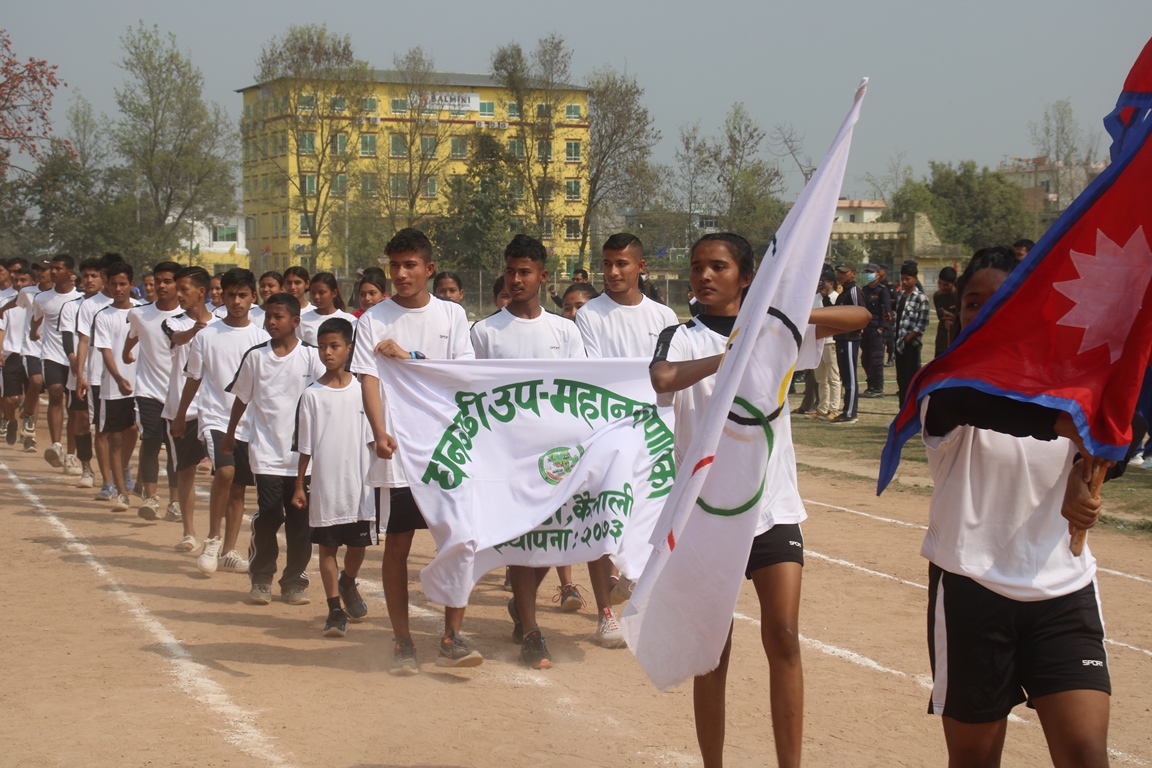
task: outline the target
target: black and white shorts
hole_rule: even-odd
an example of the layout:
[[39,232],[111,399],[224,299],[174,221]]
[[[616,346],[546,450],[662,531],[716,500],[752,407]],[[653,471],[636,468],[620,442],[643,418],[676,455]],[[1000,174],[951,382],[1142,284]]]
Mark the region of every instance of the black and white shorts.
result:
[[176,473],[190,468],[195,467],[207,456],[204,443],[199,439],[197,429],[198,422],[194,419],[186,422],[184,436],[178,439],[171,434],[170,422],[165,421],[167,441],[167,449],[172,458]]
[[750,580],[754,571],[780,563],[793,562],[804,566],[804,544],[802,532],[799,524],[778,524],[753,539],[745,577]]
[[88,404],[89,416],[91,424],[99,430],[102,410],[99,385],[89,385],[86,396]]
[[135,397],[135,407],[137,415],[137,425],[141,431],[141,440],[162,439],[166,436],[166,425],[161,415],[164,408],[164,403],[153,398]]
[[43,370],[41,358],[37,356],[24,355],[23,358],[24,368],[29,379],[35,376],[43,376]]
[[87,398],[87,392],[85,398],[79,398],[75,390],[68,390],[68,403],[67,410],[71,412],[83,412],[87,413],[89,410],[89,406]]
[[0,393],[4,397],[17,397],[23,395],[28,382],[28,377],[25,370],[23,358],[19,353],[11,353],[4,360],[3,372],[0,378]]
[[131,397],[103,400],[101,407],[101,421],[98,430],[101,434],[108,434],[121,432],[135,426],[136,421],[134,403]]
[[[376,524],[379,532],[393,534],[410,532],[416,530],[425,530],[429,527],[418,507],[409,487],[401,488],[375,488]],[[389,508],[383,511],[388,513],[383,516],[381,506],[381,492],[389,492]]]
[[354,547],[365,547],[375,545],[377,541],[376,525],[371,521],[359,521],[350,523],[339,524],[323,527],[315,527],[311,529],[311,543],[323,546],[337,548],[341,546]]
[[203,438],[204,445],[207,455],[211,461],[213,474],[221,467],[235,467],[235,473],[232,481],[233,485],[255,486],[255,479],[250,466],[248,452],[248,443],[236,440],[232,454],[225,454],[221,449],[226,436],[225,432],[218,430],[211,430]]
[[966,723],[988,723],[1005,719],[1015,705],[1040,697],[1073,690],[1095,690],[1111,693],[1103,626],[1095,582],[1067,595],[1031,602],[1014,600],[994,592],[970,578],[948,572],[929,563],[928,643],[934,682],[928,713],[942,715]]
[[66,386],[69,375],[69,367],[52,360],[43,360],[44,387],[50,387],[54,385]]

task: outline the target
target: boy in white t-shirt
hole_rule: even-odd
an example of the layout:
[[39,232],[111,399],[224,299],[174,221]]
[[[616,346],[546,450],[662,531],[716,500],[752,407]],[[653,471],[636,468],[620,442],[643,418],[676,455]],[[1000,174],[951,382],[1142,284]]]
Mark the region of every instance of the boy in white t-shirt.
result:
[[[581,307],[575,318],[589,357],[613,358],[618,357],[651,359],[661,332],[680,321],[670,308],[643,295],[639,289],[639,277],[645,265],[642,242],[636,236],[626,233],[617,233],[608,238],[603,247],[604,292]],[[623,647],[623,634],[611,609],[612,603],[622,603],[630,593],[629,584],[618,580],[609,558],[605,556],[589,565],[589,575],[600,618],[597,635],[599,643],[606,647]]]
[[[519,233],[505,249],[505,286],[512,298],[508,305],[472,326],[471,337],[477,359],[524,359],[585,357],[584,345],[574,324],[562,317],[544,311],[539,302],[540,289],[547,281],[547,252],[541,241]],[[531,668],[542,669],[551,667],[550,655],[536,620],[536,598],[539,587],[549,569],[545,567],[509,566],[509,576],[513,593],[507,607],[514,622],[513,641],[521,644],[521,660]],[[576,590],[571,581],[571,566],[565,566],[561,575],[563,597],[565,589]]]
[[[368,546],[377,542],[373,496],[366,481],[371,459],[368,446],[373,440],[364,415],[361,387],[355,376],[346,370],[353,337],[353,325],[343,318],[328,318],[318,328],[319,357],[326,371],[301,397],[297,412],[295,448],[299,451],[298,470],[292,502],[298,509],[308,510],[311,541],[319,546],[319,564],[328,610],[324,631],[324,636],[343,637],[349,620],[359,622],[367,616],[367,606],[357,588],[356,579]],[[341,545],[346,547],[344,571],[339,570],[337,555]]]
[[[368,481],[377,489],[377,512],[388,510],[386,522],[381,520],[385,534],[382,581],[395,640],[392,675],[415,674],[419,671],[408,622],[408,557],[415,530],[428,527],[412,495],[407,478],[399,462],[391,459],[396,443],[387,430],[382,390],[378,376],[377,359],[450,359],[473,358],[466,315],[460,304],[432,298],[427,285],[435,272],[431,243],[421,231],[403,228],[385,246],[394,295],[370,308],[359,320],[351,371],[360,376],[365,413],[372,430],[376,456]],[[459,634],[465,607],[445,607],[445,629],[437,662],[441,666],[474,666],[483,662],[483,656],[468,647]]]
[[134,403],[135,363],[127,364],[117,358],[123,349],[128,330],[127,313],[138,304],[131,296],[134,285],[132,266],[126,262],[119,262],[109,266],[105,271],[107,288],[113,299],[112,303],[96,314],[93,322],[92,343],[103,359],[104,369],[101,382],[101,420],[98,427],[99,433],[108,436],[109,469],[117,494],[113,502],[112,511],[125,511],[130,505],[125,471],[127,454],[124,447],[126,443],[135,444],[136,424]]
[[44,453],[45,459],[52,467],[63,468],[65,454],[62,444],[65,403],[65,389],[69,369],[68,358],[64,351],[58,321],[61,309],[67,303],[81,296],[75,288],[74,259],[67,254],[58,254],[51,259],[50,272],[54,285],[52,289],[37,294],[33,301],[29,330],[31,339],[41,341],[41,354],[44,382],[49,397],[47,420],[51,443]]
[[203,573],[210,574],[218,570],[235,573],[248,573],[248,562],[235,550],[243,515],[245,491],[254,481],[249,460],[247,422],[241,422],[233,452],[227,454],[223,449],[234,396],[226,390],[234,378],[245,352],[254,346],[268,340],[269,334],[249,321],[249,310],[255,295],[255,276],[248,270],[236,268],[228,271],[220,278],[228,317],[202,328],[190,342],[185,371],[186,379],[175,419],[170,426],[173,437],[180,438],[185,435],[188,410],[195,398],[198,409],[197,429],[212,465],[214,476],[211,488],[209,533],[196,564]]
[[251,538],[249,550],[250,598],[257,605],[271,602],[271,582],[275,573],[279,551],[277,534],[283,526],[286,539],[286,564],[279,583],[282,596],[289,605],[304,605],[310,602],[306,591],[309,581],[306,571],[313,551],[306,507],[302,509],[292,504],[299,457],[292,448],[294,423],[287,415],[295,412],[303,391],[324,373],[314,346],[300,341],[296,334],[299,318],[299,302],[288,293],[277,293],[265,302],[265,330],[271,338],[245,352],[234,379],[226,388],[234,397],[223,447],[224,453],[232,453],[239,423],[248,414],[248,455],[257,488],[258,510],[251,520]]
[[20,425],[18,417],[18,405],[27,384],[27,375],[24,368],[21,350],[26,332],[25,323],[26,311],[16,306],[16,295],[31,282],[31,276],[26,260],[12,259],[8,263],[14,294],[0,305],[0,371],[3,375],[0,381],[0,393],[2,397],[2,411],[5,428],[0,431],[8,446],[17,443]]
[[92,470],[93,444],[87,399],[79,396],[78,385],[81,378],[78,363],[78,336],[76,332],[76,324],[80,306],[88,299],[100,294],[103,287],[103,275],[99,259],[91,258],[81,261],[79,266],[80,280],[78,286],[82,296],[66,304],[61,308],[58,323],[65,353],[69,361],[66,432],[70,449],[74,446],[74,456],[65,458],[65,474],[80,475],[76,487],[91,488],[94,484],[94,474]]

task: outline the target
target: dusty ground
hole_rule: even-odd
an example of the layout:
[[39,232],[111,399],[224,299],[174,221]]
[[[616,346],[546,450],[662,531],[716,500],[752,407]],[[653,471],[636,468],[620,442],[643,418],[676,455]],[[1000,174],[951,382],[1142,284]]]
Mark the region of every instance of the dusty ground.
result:
[[[664,695],[651,686],[626,650],[604,650],[594,644],[595,616],[542,609],[542,623],[557,667],[544,673],[518,667],[500,582],[492,575],[478,587],[464,627],[488,661],[472,671],[441,672],[433,664],[440,612],[420,594],[416,571],[433,555],[431,538],[419,535],[412,564],[414,625],[423,674],[406,680],[387,675],[391,640],[379,586],[380,550],[371,551],[362,578],[371,616],[339,640],[321,637],[324,610],[315,572],[312,606],[246,605],[247,578],[224,573],[208,578],[196,571],[193,556],[175,553],[176,523],[144,523],[132,512],[115,514],[66,482],[38,456],[0,445],[0,512],[8,527],[0,542],[4,623],[0,627],[0,665],[7,679],[0,689],[0,765],[472,767],[697,765],[689,685]],[[926,714],[928,663],[924,638],[926,563],[917,555],[928,504],[924,489],[900,483],[877,499],[868,450],[859,450],[847,427],[799,426],[802,493],[809,502],[802,624],[806,678],[805,763],[810,766],[924,766],[945,764],[939,722]],[[1152,538],[1098,529],[1089,540],[1105,571],[1100,576],[1114,685],[1110,739],[1116,765],[1152,765]],[[759,644],[755,596],[746,585],[738,610],[728,704],[728,766],[774,765],[766,692],[769,671]],[[1005,766],[1047,765],[1046,749],[1035,715],[1021,706],[1009,729]],[[908,479],[925,473],[914,459],[906,464]]]

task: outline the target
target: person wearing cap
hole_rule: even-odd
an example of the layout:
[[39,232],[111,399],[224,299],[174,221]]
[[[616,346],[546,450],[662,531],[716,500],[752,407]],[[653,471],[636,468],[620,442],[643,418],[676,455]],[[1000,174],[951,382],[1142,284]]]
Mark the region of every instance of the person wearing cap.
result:
[[863,332],[861,343],[862,365],[866,375],[867,387],[861,396],[871,398],[884,396],[885,333],[891,326],[893,304],[891,293],[881,278],[881,267],[873,263],[865,264],[864,285],[861,291],[864,304],[872,314],[873,318]]
[[957,271],[951,267],[945,267],[940,270],[937,283],[938,289],[933,296],[933,303],[937,314],[938,322],[934,350],[934,357],[939,357],[947,349],[955,335],[954,330],[959,310],[959,297],[957,291]]
[[[843,409],[840,414],[830,419],[833,424],[849,424],[857,422],[858,388],[857,363],[862,335],[860,330],[833,335],[837,360],[843,391]],[[836,279],[843,289],[835,302],[836,306],[864,306],[863,295],[855,284],[856,266],[851,263],[842,263],[836,266]]]
[[927,329],[929,318],[929,305],[926,297],[918,285],[918,268],[916,264],[906,262],[901,268],[901,293],[896,312],[895,352],[895,364],[898,387],[899,406],[903,406],[910,382],[921,366],[921,352],[923,336]]

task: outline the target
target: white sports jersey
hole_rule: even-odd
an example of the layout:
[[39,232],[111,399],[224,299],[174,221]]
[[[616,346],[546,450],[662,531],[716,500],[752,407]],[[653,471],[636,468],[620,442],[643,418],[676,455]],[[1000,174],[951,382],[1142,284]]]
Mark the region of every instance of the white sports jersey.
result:
[[132,309],[127,315],[128,337],[140,339],[133,351],[136,361],[136,379],[135,396],[163,402],[167,396],[171,362],[170,342],[162,327],[163,321],[183,312],[178,305],[172,310],[161,310],[153,302]]
[[[1069,594],[1093,581],[1097,563],[1086,545],[1080,558],[1070,554],[1068,524],[1061,514],[1067,476],[1077,449],[1066,437],[1044,442],[1030,437],[1021,438],[969,426],[959,426],[940,438],[922,432],[934,485],[927,530],[920,553],[945,571],[969,577],[994,592],[1014,600],[1037,601]],[[930,395],[921,401],[921,423],[926,419]]]
[[313,527],[326,527],[376,518],[372,487],[366,480],[373,459],[367,445],[372,442],[372,434],[364,413],[360,382],[354,377],[349,385],[338,389],[316,383],[307,388],[301,397],[297,414],[296,446],[299,452],[312,457],[309,509],[309,524]]
[[89,338],[89,349],[86,360],[85,367],[86,383],[91,386],[100,386],[104,368],[102,356],[96,353],[92,347],[91,340],[95,315],[101,310],[112,303],[112,298],[103,292],[98,292],[94,296],[84,299],[77,310],[76,329],[77,334]]
[[297,336],[302,340],[314,346],[317,346],[317,334],[319,326],[328,319],[341,318],[348,320],[355,330],[359,318],[349,313],[338,310],[326,315],[320,314],[313,309],[300,315],[300,322],[297,328]]
[[92,353],[103,357],[103,350],[110,350],[121,378],[126,379],[132,386],[131,392],[126,395],[121,392],[117,383],[106,366],[102,366],[100,398],[106,400],[133,398],[136,394],[136,363],[126,364],[123,360],[122,354],[128,331],[127,317],[132,308],[118,309],[114,305],[109,305],[96,314],[93,326]]
[[[249,323],[243,327],[233,327],[220,320],[205,327],[190,342],[187,360],[184,369],[186,377],[202,381],[198,393],[198,430],[202,439],[211,430],[226,432],[234,398],[226,389],[235,377],[241,360],[250,348],[270,339],[264,329]],[[248,440],[248,418],[243,418],[237,428],[236,440]]]
[[589,357],[615,358],[620,357],[650,359],[655,349],[659,334],[666,328],[679,322],[675,312],[668,307],[644,296],[638,305],[621,305],[604,293],[582,305],[576,316],[576,324],[581,334]]
[[288,414],[294,414],[304,391],[325,372],[315,347],[298,341],[294,349],[282,357],[275,352],[269,340],[245,351],[233,381],[229,384],[227,391],[248,405],[245,415],[249,425],[248,436],[250,465],[254,473],[260,475],[293,476],[297,475],[299,456],[292,448],[295,423]]
[[3,356],[7,357],[12,354],[23,354],[23,349],[26,342],[28,333],[27,322],[28,313],[26,308],[18,304],[8,309],[1,318],[4,324],[5,336],[2,351]]
[[[78,351],[79,338],[76,332],[76,324],[79,308],[86,297],[82,296],[69,302],[62,307],[58,321],[58,326],[63,341],[65,334],[71,334],[72,340],[72,351],[75,355]],[[66,388],[70,391],[75,391],[77,382],[75,374],[70,364]]]
[[[774,442],[765,480],[765,503],[761,508],[756,535],[763,533],[775,525],[800,523],[807,517],[798,489],[794,448],[791,434],[789,409],[784,407],[774,424]],[[670,327],[662,333],[653,361],[679,362],[710,357],[724,352],[735,318],[719,318],[700,315],[684,324]],[[679,466],[715,387],[714,374],[689,387],[671,394],[671,399],[675,412],[675,460]],[[816,367],[823,349],[823,342],[816,339],[815,327],[810,325],[806,328],[797,363],[797,371],[803,366]],[[665,404],[669,395],[660,395],[659,400]]]
[[64,351],[61,339],[61,334],[58,324],[61,308],[67,303],[83,295],[73,288],[65,292],[60,292],[53,288],[36,295],[33,304],[32,315],[33,321],[39,321],[38,331],[41,341],[41,358],[64,365],[68,365],[68,358]]
[[[161,327],[169,341],[170,349],[170,366],[169,381],[162,418],[172,421],[177,414],[185,382],[184,370],[188,355],[189,343],[179,345],[172,343],[172,335],[177,332],[189,330],[196,324],[187,314],[179,314],[162,322]],[[190,422],[197,419],[199,411],[196,397],[191,402],[186,413],[186,421]],[[207,324],[217,323],[217,318],[209,315]]]
[[0,289],[0,307],[2,307],[6,304],[18,294],[18,290],[12,286],[7,287],[9,288]]
[[505,308],[474,324],[471,330],[471,338],[476,357],[480,359],[528,359],[585,357],[584,345],[575,324],[560,316],[543,311],[534,319],[518,318]]
[[[427,359],[471,359],[475,357],[470,340],[466,313],[460,305],[429,297],[429,302],[422,307],[409,309],[400,306],[391,299],[386,299],[363,313],[358,323],[350,372],[378,377],[374,349],[381,341],[392,339],[406,350],[422,352]],[[399,461],[374,459],[368,480],[374,487],[407,487],[408,482]],[[386,429],[390,420],[387,414],[390,405],[381,384],[381,395],[384,406]]]
[[17,297],[17,307],[24,310],[24,325],[21,352],[22,356],[41,357],[41,340],[33,341],[30,337],[30,326],[35,297],[41,292],[37,284],[22,288]]

